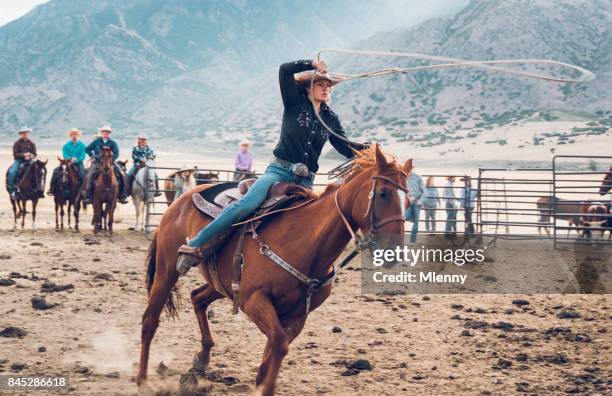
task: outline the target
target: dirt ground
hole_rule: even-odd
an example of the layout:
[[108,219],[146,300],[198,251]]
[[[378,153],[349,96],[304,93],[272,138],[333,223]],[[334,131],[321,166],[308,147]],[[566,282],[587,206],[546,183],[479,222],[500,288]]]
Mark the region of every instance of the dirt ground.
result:
[[[361,295],[358,259],[340,275],[330,299],[310,316],[303,334],[293,343],[278,380],[278,394],[434,394],[556,394],[565,393],[606,394],[612,382],[610,321],[612,317],[610,294],[590,295]],[[144,264],[148,240],[121,224],[112,242],[105,238],[92,239],[89,230],[79,234],[42,229],[35,231],[1,231],[0,276],[8,286],[0,286],[0,331],[13,325],[28,332],[20,338],[0,337],[0,373],[5,374],[68,374],[74,395],[136,394],[137,389],[133,380],[137,366],[140,336],[140,318],[145,307]],[[253,391],[256,371],[266,339],[243,314],[232,316],[228,300],[212,304],[211,325],[216,341],[208,376],[199,378],[199,386],[213,394],[248,394]],[[152,386],[159,391],[177,392],[180,375],[187,372],[200,341],[198,326],[188,300],[178,321],[163,320],[153,343],[150,374]],[[515,252],[514,260],[533,264],[534,253],[549,248],[549,242],[536,242]],[[193,270],[180,287],[185,296],[202,281]],[[44,292],[45,281],[74,288],[53,292]],[[48,310],[34,309],[32,297],[43,297]],[[4,229],[10,219],[4,212],[0,219]],[[161,361],[168,369],[157,370]]]
[[[329,300],[309,317],[303,333],[294,341],[281,369],[276,391],[282,395],[363,395],[428,394],[435,395],[562,394],[566,393],[607,394],[612,386],[611,339],[612,301],[609,294],[553,294],[505,295],[497,294],[362,295],[358,257],[339,277]],[[138,393],[134,381],[140,349],[140,320],[146,303],[145,258],[148,242],[142,234],[127,230],[133,221],[132,205],[120,206],[114,239],[92,237],[89,212],[84,217],[81,234],[54,231],[54,218],[48,197],[41,205],[37,232],[29,230],[30,220],[26,220],[26,230],[11,231],[13,220],[2,190],[0,216],[0,333],[11,327],[23,329],[4,332],[0,340],[0,375],[68,375],[71,389],[62,391],[10,392],[0,390],[2,394],[130,395]],[[198,377],[200,394],[250,394],[254,389],[255,374],[264,348],[265,338],[243,314],[232,315],[229,301],[215,301],[209,314],[216,343],[207,375]],[[178,393],[180,376],[189,370],[194,353],[199,349],[200,337],[195,316],[187,297],[177,321],[163,320],[152,345],[149,373],[152,387],[161,394]],[[550,241],[516,242],[499,241],[494,264],[518,263],[517,271],[528,268],[543,272],[540,265],[556,261]],[[184,296],[203,281],[193,270],[180,287]],[[610,252],[594,263],[601,268],[604,285],[609,285]],[[550,273],[564,283],[561,291],[575,291],[581,282]],[[579,258],[573,251],[562,256],[570,262]]]

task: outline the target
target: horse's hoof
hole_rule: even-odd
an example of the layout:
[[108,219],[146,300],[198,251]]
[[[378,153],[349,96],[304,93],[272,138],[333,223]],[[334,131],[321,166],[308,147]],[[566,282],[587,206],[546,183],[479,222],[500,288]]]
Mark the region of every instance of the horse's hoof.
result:
[[263,385],[258,385],[255,390],[254,395],[255,396],[263,396]]
[[204,374],[207,368],[208,364],[202,362],[199,358],[197,352],[194,356],[192,363],[192,370],[197,373]]

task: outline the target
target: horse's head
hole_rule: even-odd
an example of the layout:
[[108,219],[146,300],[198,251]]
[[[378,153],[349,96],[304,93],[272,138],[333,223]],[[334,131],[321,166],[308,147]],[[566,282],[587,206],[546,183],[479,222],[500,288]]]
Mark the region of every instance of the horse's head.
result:
[[412,160],[407,161],[404,165],[397,162],[393,157],[385,155],[376,143],[370,148],[358,152],[351,169],[344,182],[342,188],[338,189],[336,195],[337,200],[341,202],[352,202],[351,209],[349,231],[353,232],[352,225],[356,226],[364,235],[359,242],[362,248],[392,248],[402,241],[404,230],[404,209],[406,205],[407,175],[412,167]]
[[608,193],[612,188],[612,168],[611,166],[603,181],[599,191],[600,195],[604,195]]
[[121,161],[118,160],[114,162],[121,168],[121,169],[125,171],[127,168],[127,164],[129,160]]
[[106,171],[110,171],[112,169],[113,159],[113,152],[111,148],[103,147],[101,148],[100,159],[101,169]]

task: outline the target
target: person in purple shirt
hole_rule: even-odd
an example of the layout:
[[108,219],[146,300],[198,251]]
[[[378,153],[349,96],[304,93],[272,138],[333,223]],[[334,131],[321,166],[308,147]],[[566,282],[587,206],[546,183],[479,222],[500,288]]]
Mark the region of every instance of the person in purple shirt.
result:
[[250,143],[243,141],[240,145],[240,151],[236,153],[235,158],[235,168],[234,181],[238,181],[243,179],[251,173],[252,173],[252,169],[253,155],[249,150]]

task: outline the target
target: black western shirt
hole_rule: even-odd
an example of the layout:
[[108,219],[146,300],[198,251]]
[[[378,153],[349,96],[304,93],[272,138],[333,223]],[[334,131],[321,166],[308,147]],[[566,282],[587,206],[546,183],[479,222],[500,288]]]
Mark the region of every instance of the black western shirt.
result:
[[[352,149],[361,150],[364,146],[356,144],[349,144],[329,133],[317,118],[312,104],[308,97],[306,89],[297,85],[294,78],[295,73],[314,69],[310,59],[281,64],[279,71],[279,80],[284,109],[280,139],[273,152],[275,156],[293,163],[305,163],[311,172],[316,173],[318,169],[318,158],[327,139],[337,151],[348,158],[355,157]],[[337,135],[346,136],[338,117],[325,103],[321,103],[319,116]]]

